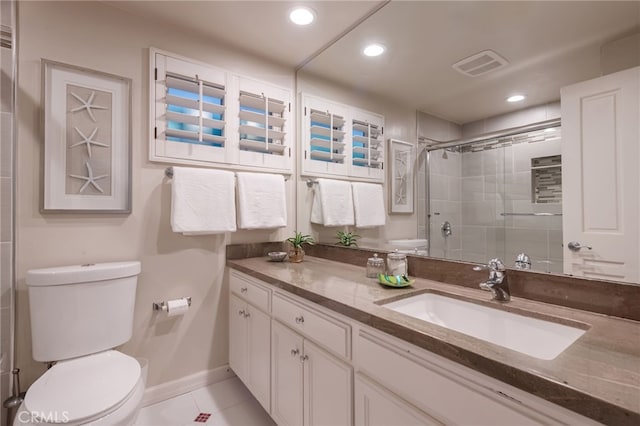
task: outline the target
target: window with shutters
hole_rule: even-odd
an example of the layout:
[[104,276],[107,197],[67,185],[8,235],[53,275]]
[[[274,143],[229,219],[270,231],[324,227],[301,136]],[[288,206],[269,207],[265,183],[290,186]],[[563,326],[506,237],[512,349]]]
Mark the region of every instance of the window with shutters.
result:
[[365,111],[353,109],[351,113],[352,123],[352,175],[362,177],[374,179],[380,179],[384,177],[383,169],[384,147],[384,142],[382,136],[383,120],[381,116]]
[[362,178],[366,180],[384,181],[383,167],[384,145],[382,132],[384,119],[379,115],[303,93],[301,97],[301,130],[303,138],[302,172],[307,175],[314,176],[330,175]]
[[239,126],[238,130],[239,142],[239,164],[286,169],[290,169],[292,162],[290,127],[291,103],[289,91],[278,87],[244,77],[238,77],[239,95]]
[[156,161],[199,165],[234,166],[246,166],[245,168],[271,168],[286,172],[291,172],[290,112],[291,103],[289,90],[256,80],[238,76],[222,69],[151,48],[151,134],[150,161]]

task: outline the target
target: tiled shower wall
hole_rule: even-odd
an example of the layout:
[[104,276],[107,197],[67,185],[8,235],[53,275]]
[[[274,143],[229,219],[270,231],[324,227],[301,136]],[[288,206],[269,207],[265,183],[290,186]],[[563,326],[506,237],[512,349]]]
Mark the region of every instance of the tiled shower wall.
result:
[[460,237],[460,258],[468,261],[485,263],[493,257],[500,257],[508,266],[513,266],[516,256],[523,252],[529,255],[532,261],[532,269],[550,272],[562,272],[562,216],[527,216],[522,214],[535,213],[562,214],[562,207],[561,203],[550,203],[538,204],[532,202],[531,167],[531,159],[561,154],[561,138],[555,138],[537,142],[522,142],[509,147],[461,153],[461,212],[459,233]]
[[[14,1],[2,0],[0,6],[0,117],[0,268],[0,404],[9,396],[10,372],[12,367],[13,323],[13,264],[14,244],[13,206],[14,177],[13,162],[14,143],[13,132],[14,110],[14,60],[13,53],[15,46],[14,30],[15,26]],[[4,425],[6,410],[2,409],[2,425]]]
[[[510,147],[462,153],[456,150],[438,150],[430,152],[429,191],[426,191],[426,153],[422,152],[418,158],[418,238],[426,238],[429,226],[430,256],[483,263],[496,256],[501,258],[511,267],[518,253],[525,252],[531,257],[533,270],[562,272],[562,216],[503,216],[502,213],[562,213],[561,203],[536,204],[531,202],[531,159],[560,154],[560,138],[548,135],[545,142],[520,142]],[[560,114],[559,103],[550,103],[471,123],[462,126],[421,113],[418,114],[419,136],[442,141],[460,139],[460,132],[466,137],[558,118]],[[445,238],[441,230],[444,221],[450,222],[453,233]],[[425,209],[430,205],[430,218]]]
[[[462,130],[460,125],[438,118],[422,112],[417,112],[418,134],[418,138],[426,142],[433,143],[433,141],[447,141],[459,139],[462,135]],[[427,228],[429,225],[427,208],[428,204],[427,171],[427,151],[423,148],[427,147],[422,142],[419,146],[418,154],[416,197],[417,204],[418,224],[418,230],[417,237],[420,239],[426,239],[428,235]],[[442,165],[442,176],[435,177],[436,180],[459,179],[460,174],[459,169],[447,170],[448,163]],[[451,195],[454,201],[460,203],[459,192],[455,190],[460,186],[453,182],[451,187],[453,192]],[[443,252],[438,251],[431,256],[441,257],[445,257]],[[448,189],[447,194],[441,201],[449,201]],[[448,204],[449,209],[455,204]],[[431,160],[433,163],[433,154]]]

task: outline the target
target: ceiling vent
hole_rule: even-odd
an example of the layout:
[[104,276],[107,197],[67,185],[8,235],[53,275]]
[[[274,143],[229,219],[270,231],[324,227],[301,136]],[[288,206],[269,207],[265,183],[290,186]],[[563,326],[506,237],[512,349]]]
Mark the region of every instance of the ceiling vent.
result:
[[497,53],[491,50],[485,50],[457,62],[452,65],[454,69],[465,75],[472,77],[480,76],[489,72],[497,70],[507,65],[508,61]]

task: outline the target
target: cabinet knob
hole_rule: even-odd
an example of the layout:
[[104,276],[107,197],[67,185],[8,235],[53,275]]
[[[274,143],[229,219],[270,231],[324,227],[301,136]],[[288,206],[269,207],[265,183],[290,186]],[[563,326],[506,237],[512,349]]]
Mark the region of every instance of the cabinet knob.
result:
[[308,355],[304,354],[306,355],[300,356],[301,363],[302,362],[304,362],[308,360],[309,359]]
[[304,317],[301,315],[300,317],[296,317],[295,320],[295,321],[297,324],[301,324],[304,323]]
[[250,313],[247,311],[245,312],[244,313],[244,318],[246,318],[250,317]]
[[244,310],[240,310],[239,312],[238,310],[238,315],[243,316],[245,315],[245,311]]
[[241,293],[246,293],[248,290],[248,288],[246,287],[244,287],[240,289]]
[[299,353],[300,352],[299,349],[295,348],[297,349],[292,349],[291,351],[291,355],[293,356],[297,356]]

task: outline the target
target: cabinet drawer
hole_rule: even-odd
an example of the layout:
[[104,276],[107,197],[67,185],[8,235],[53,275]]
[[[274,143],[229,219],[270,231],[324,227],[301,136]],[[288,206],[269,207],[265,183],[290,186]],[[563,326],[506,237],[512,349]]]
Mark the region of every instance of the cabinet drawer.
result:
[[[392,342],[363,330],[358,335],[354,343],[354,362],[360,369],[409,402],[423,410],[442,424],[509,425],[521,425],[560,424],[555,420],[542,413],[535,411],[513,398],[501,396],[471,380],[441,366],[411,347],[401,347]],[[464,409],[460,409],[461,401],[464,401]]]
[[350,326],[326,315],[308,306],[299,303],[279,294],[274,294],[273,301],[273,317],[276,318],[286,325],[315,341],[335,353],[343,357],[348,358],[350,354],[349,348],[350,336]]
[[258,283],[260,282],[254,278],[240,272],[231,269],[230,276],[230,290],[239,297],[266,312],[270,312],[270,300],[271,290]]

